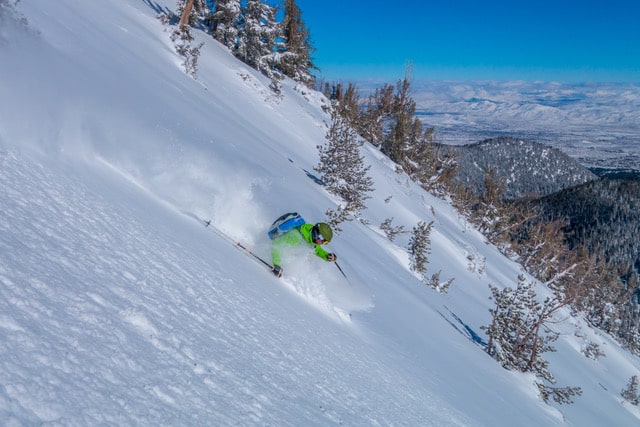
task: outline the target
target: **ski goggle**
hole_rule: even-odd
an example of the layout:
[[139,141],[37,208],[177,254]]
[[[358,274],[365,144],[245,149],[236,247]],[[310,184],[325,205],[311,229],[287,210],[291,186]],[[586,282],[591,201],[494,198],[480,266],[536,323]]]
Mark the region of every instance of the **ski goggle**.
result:
[[312,229],[312,239],[315,244],[321,245],[325,245],[329,243],[329,241],[324,239],[323,237],[316,226],[315,225]]

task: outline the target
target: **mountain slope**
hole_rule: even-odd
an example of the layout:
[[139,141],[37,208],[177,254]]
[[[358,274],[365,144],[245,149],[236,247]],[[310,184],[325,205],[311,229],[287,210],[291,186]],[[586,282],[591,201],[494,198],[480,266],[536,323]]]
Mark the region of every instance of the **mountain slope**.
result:
[[[365,214],[371,224],[349,223],[330,245],[350,280],[346,282],[334,267],[304,253],[288,255],[284,280],[276,280],[263,267],[195,219],[210,219],[215,227],[268,259],[269,247],[264,234],[270,222],[285,211],[298,210],[310,221],[317,221],[337,201],[310,177],[327,128],[322,96],[286,81],[281,99],[272,95],[265,79],[231,57],[226,50],[202,33],[196,34],[204,43],[197,82],[185,75],[156,14],[174,2],[45,0],[18,3],[29,23],[27,28],[2,11],[0,41],[0,166],[0,424],[129,425],[334,425],[631,425],[639,420],[636,408],[620,403],[619,391],[640,368],[639,360],[563,312],[558,352],[548,356],[559,383],[583,387],[584,395],[573,405],[559,408],[542,402],[530,376],[504,370],[482,350],[482,326],[489,322],[488,283],[509,287],[521,268],[498,253],[447,204],[416,187],[373,147],[362,148],[377,188]],[[447,296],[425,287],[408,268],[405,235],[390,243],[376,225],[390,217],[408,229],[419,221],[434,221],[429,271],[456,278]],[[608,354],[596,362],[584,357],[579,350],[591,340]]]

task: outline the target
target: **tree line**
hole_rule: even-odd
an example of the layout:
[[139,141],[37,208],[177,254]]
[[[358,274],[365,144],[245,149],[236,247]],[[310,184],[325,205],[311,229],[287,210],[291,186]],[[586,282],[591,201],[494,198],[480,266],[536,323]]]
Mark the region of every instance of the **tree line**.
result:
[[193,38],[190,27],[198,27],[204,29],[215,39],[228,48],[233,55],[270,78],[274,91],[279,91],[279,81],[285,76],[311,87],[316,82],[311,70],[316,69],[312,59],[314,48],[311,41],[310,32],[302,18],[302,12],[294,0],[284,0],[282,20],[277,21],[278,9],[262,0],[177,0],[177,14],[165,14],[162,18],[165,23],[176,25],[172,35],[177,51],[185,58],[184,67],[189,74],[196,76],[200,45],[192,46]]

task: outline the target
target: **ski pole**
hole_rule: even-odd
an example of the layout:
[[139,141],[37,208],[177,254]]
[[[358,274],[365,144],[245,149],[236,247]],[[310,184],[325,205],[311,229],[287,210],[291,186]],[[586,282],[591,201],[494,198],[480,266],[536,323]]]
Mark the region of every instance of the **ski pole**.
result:
[[266,266],[270,269],[273,270],[274,267],[269,263],[255,254],[248,248],[243,245],[239,242],[237,242],[217,228],[211,225],[211,220],[203,220],[204,226],[207,227],[212,226],[209,228],[214,232],[229,242],[234,243],[248,254]]
[[263,264],[271,269],[275,268],[269,263],[260,257],[255,254],[249,249],[244,246],[239,242],[238,241],[237,246],[244,250],[250,255],[252,256],[259,261],[263,263]]
[[342,269],[337,262],[336,260],[335,262],[334,262],[336,266],[339,270],[345,279],[348,281],[348,279],[346,275],[345,274]]

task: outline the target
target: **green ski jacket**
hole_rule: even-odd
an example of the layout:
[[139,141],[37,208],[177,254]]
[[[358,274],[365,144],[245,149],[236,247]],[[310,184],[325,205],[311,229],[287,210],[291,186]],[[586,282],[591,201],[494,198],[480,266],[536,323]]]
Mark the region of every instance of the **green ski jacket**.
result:
[[329,253],[323,249],[321,245],[313,244],[311,232],[314,225],[312,224],[304,224],[298,228],[289,231],[272,241],[272,261],[273,265],[281,266],[281,250],[287,247],[290,247],[298,245],[304,242],[315,247],[315,254],[326,261]]

